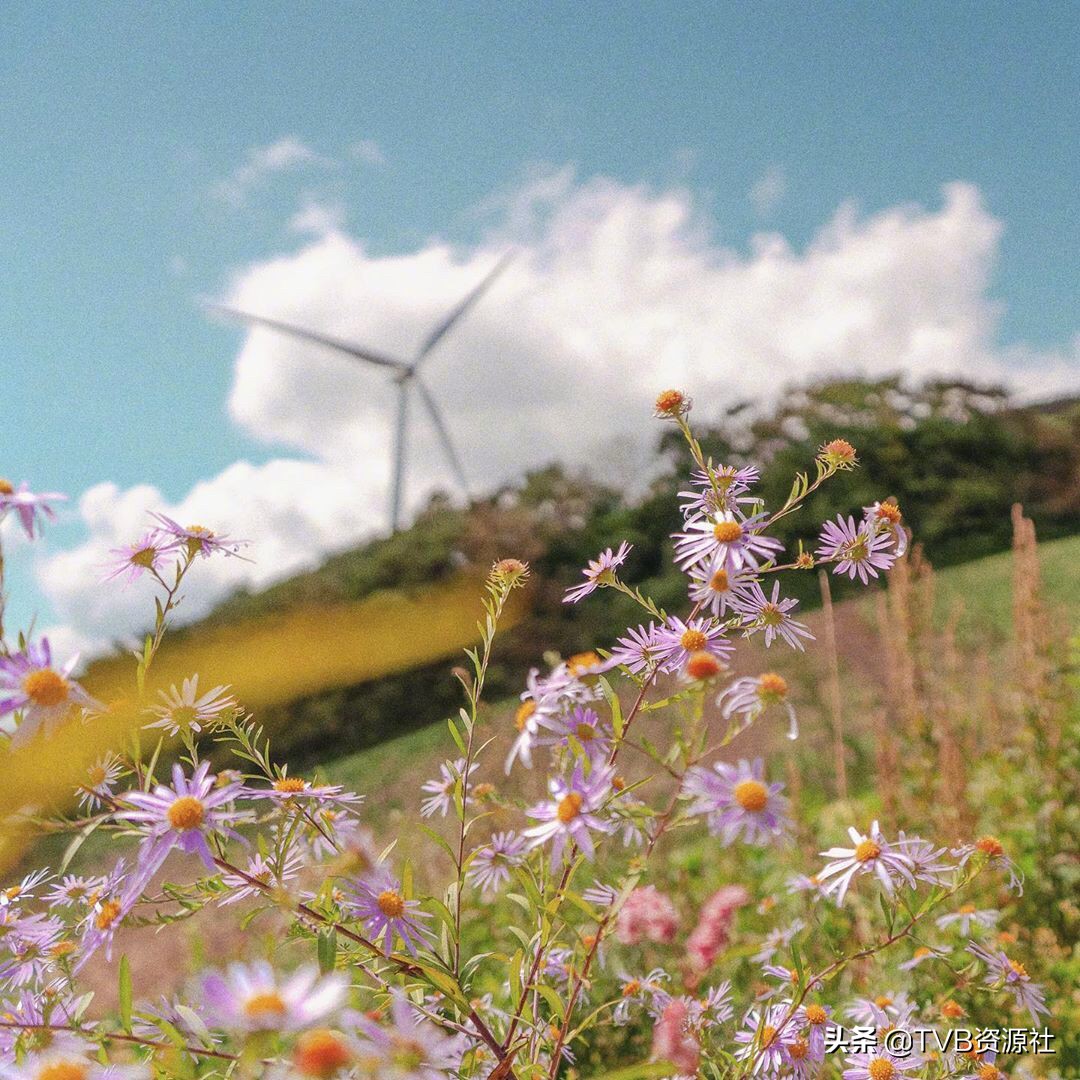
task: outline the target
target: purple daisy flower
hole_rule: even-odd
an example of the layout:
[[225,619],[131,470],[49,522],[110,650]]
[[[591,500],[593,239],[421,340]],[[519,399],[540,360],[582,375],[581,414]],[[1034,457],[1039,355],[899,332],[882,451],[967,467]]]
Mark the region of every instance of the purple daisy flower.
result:
[[104,876],[85,876],[69,874],[56,882],[42,898],[49,907],[68,907],[89,903],[94,895],[105,888],[107,880]]
[[265,798],[280,803],[297,805],[304,803],[322,806],[349,804],[357,805],[363,802],[364,796],[345,790],[343,785],[315,784],[301,777],[288,775],[286,768],[272,782],[269,788],[257,788],[246,784],[241,790],[240,797],[247,799]]
[[725,636],[724,627],[713,624],[708,617],[691,619],[688,623],[677,617],[671,617],[658,629],[656,637],[659,649],[660,669],[669,673],[682,670],[693,653],[706,652],[722,660],[732,656],[735,647]]
[[210,762],[202,762],[188,779],[179,763],[173,765],[171,787],[159,783],[152,792],[132,791],[122,796],[120,801],[134,808],[117,813],[117,818],[131,822],[145,838],[140,849],[137,874],[129,889],[136,897],[174,848],[197,855],[211,872],[215,870],[214,856],[207,839],[215,833],[240,838],[230,826],[245,819],[243,813],[226,807],[240,794],[242,784],[233,782],[218,786],[215,777],[209,773]]
[[721,707],[723,717],[728,721],[737,716],[741,718],[741,730],[753,723],[766,708],[775,705],[783,706],[789,717],[789,728],[788,737],[793,740],[798,737],[798,726],[795,711],[788,699],[789,688],[786,679],[773,672],[768,672],[756,677],[743,677],[732,682],[717,698],[717,704]]
[[778,1003],[761,1010],[751,1008],[744,1017],[742,1029],[736,1033],[734,1038],[740,1049],[734,1054],[738,1061],[752,1061],[751,1075],[777,1076],[787,1063],[786,1047],[798,1037],[790,1006],[786,1003]]
[[660,637],[660,631],[651,621],[648,627],[640,626],[635,629],[629,629],[626,636],[619,638],[605,667],[610,668],[622,666],[632,673],[637,674],[655,669],[660,660],[664,647]]
[[762,941],[762,946],[758,952],[752,955],[751,959],[763,963],[770,960],[782,949],[786,949],[800,932],[805,929],[806,924],[801,918],[797,918],[785,927],[779,927],[769,932]]
[[157,530],[149,530],[139,541],[109,551],[114,558],[108,565],[104,581],[122,577],[126,579],[125,584],[130,584],[147,572],[156,572],[163,559],[176,549],[176,544],[165,537]]
[[444,1080],[460,1068],[462,1055],[466,1049],[460,1037],[447,1036],[434,1025],[421,1019],[404,995],[394,991],[391,1007],[392,1026],[384,1026],[365,1016],[357,1019],[358,1032],[364,1040],[364,1071],[371,1075],[398,1077],[402,1080]]
[[274,1031],[298,1031],[323,1021],[337,1010],[344,1001],[349,985],[348,977],[341,973],[333,973],[320,977],[317,966],[305,966],[283,980],[266,961],[249,964],[232,964],[224,974],[217,972],[205,973],[201,980],[201,996],[208,1023],[212,1026],[239,1032]]
[[151,511],[151,516],[161,524],[160,532],[170,539],[174,546],[185,548],[190,557],[200,556],[206,558],[219,552],[229,556],[237,556],[241,548],[248,545],[250,541],[233,539],[225,535],[220,535],[202,525],[181,526],[176,521],[161,513]]
[[685,520],[737,510],[740,504],[756,501],[753,497],[747,497],[745,493],[749,490],[750,485],[759,481],[760,471],[754,466],[738,468],[730,465],[712,466],[711,461],[707,469],[694,469],[690,479],[691,490],[678,492],[678,498],[686,500],[679,505]]
[[551,841],[551,858],[554,863],[562,861],[568,841],[577,845],[590,861],[596,854],[591,831],[607,834],[615,829],[614,823],[598,814],[613,790],[611,785],[614,769],[607,767],[593,768],[588,778],[584,773],[583,764],[578,762],[569,778],[555,777],[549,781],[549,799],[534,806],[527,811],[528,816],[540,823],[524,831],[523,835],[531,841],[530,846],[535,847]]
[[55,513],[49,503],[66,500],[67,496],[59,493],[43,493],[37,494],[30,491],[26,483],[21,483],[16,490],[9,481],[0,478],[0,522],[12,511],[17,515],[28,539],[32,540],[41,533],[41,518],[55,519]]
[[651,1016],[654,1021],[658,1020],[671,996],[663,984],[671,978],[662,968],[654,968],[645,977],[637,978],[624,975],[621,979],[621,997],[612,1014],[612,1021],[617,1026],[624,1026],[632,1020],[632,1010],[642,1008]]
[[218,902],[219,906],[227,906],[252,896],[262,896],[264,891],[259,885],[254,885],[247,879],[254,879],[262,885],[275,890],[282,890],[287,883],[296,877],[303,867],[303,859],[298,851],[289,851],[282,860],[276,860],[259,853],[249,857],[243,876],[231,872],[223,874],[221,880],[229,891]]
[[784,785],[780,783],[767,784],[764,779],[764,767],[761,759],[755,759],[752,763],[741,759],[736,766],[719,761],[710,768],[695,765],[685,773],[682,792],[692,800],[688,813],[692,815],[707,815],[709,832],[720,837],[725,847],[740,838],[748,844],[763,845],[783,835],[792,826],[787,814],[787,799],[781,795]]
[[49,734],[76,706],[91,709],[102,707],[69,675],[79,661],[76,654],[61,668],[54,667],[49,640],[43,636],[38,643],[28,643],[22,652],[0,657],[0,716],[21,711],[21,720],[12,737],[12,745],[21,745],[39,731]]
[[878,502],[863,508],[864,512],[863,527],[872,532],[889,534],[895,545],[894,552],[895,557],[901,557],[907,549],[908,539],[907,533],[902,524],[902,516],[899,506],[893,501]]
[[938,917],[935,921],[939,929],[944,929],[955,925],[960,935],[967,938],[971,938],[973,926],[984,928],[994,927],[1000,917],[1000,912],[993,909],[977,910],[974,904],[964,904],[955,911]]
[[756,578],[752,572],[741,572],[731,573],[722,565],[713,560],[693,566],[689,571],[690,584],[689,589],[689,600],[709,610],[717,620],[730,610],[736,614],[742,614],[746,602],[744,591]]
[[771,596],[767,597],[760,584],[754,581],[743,590],[742,612],[744,619],[741,628],[748,637],[763,629],[766,647],[770,646],[775,638],[779,636],[790,646],[800,651],[804,649],[802,638],[813,640],[813,635],[805,625],[791,617],[789,613],[800,602],[791,598],[779,599],[780,583],[777,579],[773,584]]
[[120,758],[115,754],[107,752],[96,760],[87,770],[85,782],[79,789],[79,807],[90,810],[100,806],[112,796],[113,787],[124,771]]
[[525,840],[512,831],[495,833],[486,845],[476,849],[470,861],[467,876],[471,883],[481,888],[484,893],[496,892],[500,886],[510,880],[510,870],[524,862],[527,846]]
[[83,936],[80,948],[80,957],[75,967],[76,973],[99,949],[104,948],[106,958],[111,960],[113,939],[119,926],[134,904],[138,896],[124,886],[127,879],[124,860],[120,859],[107,876],[106,880],[92,896],[93,904],[83,923]]
[[770,559],[783,548],[781,542],[760,533],[768,515],[763,512],[744,518],[729,511],[688,521],[685,532],[675,534],[675,563],[684,570],[707,561],[732,573],[746,569],[757,570],[760,560]]
[[900,882],[914,888],[915,882],[911,859],[900,846],[887,842],[881,834],[878,822],[874,821],[868,834],[861,834],[853,826],[848,829],[853,844],[852,848],[834,847],[820,854],[831,861],[816,875],[822,880],[830,879],[824,887],[825,891],[836,896],[837,903],[842,904],[853,877],[874,873],[890,897]]
[[[446,762],[440,765],[441,778],[425,781],[420,788],[429,796],[421,802],[421,816],[426,818],[439,812],[444,818],[449,811],[457,781],[464,776],[466,758],[459,758],[454,763]],[[465,798],[466,806],[472,802],[471,798]]]
[[19,884],[0,890],[0,908],[15,904],[33,898],[35,888],[41,883],[50,879],[51,875],[45,867],[24,876]]
[[597,558],[589,562],[582,572],[586,579],[584,583],[567,589],[563,601],[565,603],[575,603],[593,592],[598,588],[612,584],[615,580],[617,568],[622,565],[633,546],[624,541],[615,553],[610,547],[600,554]]
[[0,1064],[0,1079],[5,1080],[40,1080],[44,1078],[73,1078],[77,1080],[150,1080],[152,1074],[148,1067],[141,1065],[104,1065],[93,1060],[89,1055],[95,1051],[90,1045],[83,1048],[67,1045],[30,1053],[19,1063]]
[[144,726],[148,728],[164,728],[173,737],[183,731],[201,732],[202,726],[214,723],[226,712],[237,708],[236,699],[228,692],[230,687],[219,685],[198,697],[198,674],[184,680],[179,692],[174,684],[169,691],[158,691],[163,704],[151,707],[151,711],[158,719]]
[[820,559],[835,561],[834,574],[848,574],[853,581],[857,574],[863,584],[868,584],[870,578],[878,578],[878,570],[885,571],[891,568],[897,556],[893,546],[892,534],[883,531],[873,532],[864,525],[857,528],[853,517],[840,515],[835,522],[826,522],[823,527],[816,553]]
[[582,706],[575,706],[572,711],[555,716],[542,718],[540,722],[543,731],[536,740],[537,744],[571,749],[574,744],[582,748],[590,758],[606,758],[613,745],[613,733],[610,728],[593,709]]
[[421,911],[419,901],[404,898],[401,891],[401,883],[382,867],[378,867],[370,873],[352,880],[347,887],[346,908],[363,923],[368,934],[376,943],[381,936],[383,952],[390,953],[395,935],[400,939],[410,954],[415,955],[419,945],[423,944],[428,931],[416,920],[431,917],[426,913]]
[[1024,965],[1010,959],[1004,951],[999,949],[988,949],[973,942],[966,949],[986,965],[987,971],[984,982],[986,986],[1007,991],[1013,996],[1017,1006],[1028,1010],[1033,1024],[1038,1024],[1040,1015],[1049,1016],[1051,1011],[1045,1006],[1045,993],[1042,987],[1032,981]]
[[898,965],[899,970],[913,970],[928,961],[947,958],[949,954],[946,950],[938,949],[927,946],[919,946],[914,951],[911,957]]
[[915,878],[928,884],[946,886],[952,883],[955,876],[956,864],[945,860],[946,848],[936,847],[930,842],[918,837],[907,837],[902,829],[898,834],[897,847],[903,850],[910,860],[912,873]]

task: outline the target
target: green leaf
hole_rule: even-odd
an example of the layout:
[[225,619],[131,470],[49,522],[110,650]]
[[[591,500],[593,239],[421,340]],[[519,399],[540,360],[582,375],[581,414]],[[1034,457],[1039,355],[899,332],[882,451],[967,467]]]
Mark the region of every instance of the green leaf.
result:
[[317,952],[320,971],[324,976],[333,971],[336,965],[337,947],[336,931],[332,928],[327,931],[320,933],[317,940]]
[[132,1029],[132,982],[129,962],[126,954],[120,958],[118,975],[119,991],[119,1010],[122,1028],[126,1033],[130,1033]]

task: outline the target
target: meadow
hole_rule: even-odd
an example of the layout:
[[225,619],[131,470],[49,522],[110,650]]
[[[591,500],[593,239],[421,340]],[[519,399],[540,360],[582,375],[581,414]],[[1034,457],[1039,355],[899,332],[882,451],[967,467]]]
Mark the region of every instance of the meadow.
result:
[[[17,639],[0,659],[15,769],[4,794],[6,839],[24,864],[0,901],[3,1075],[41,1080],[112,1077],[392,1077],[393,1079],[700,1076],[715,1080],[1069,1077],[1080,1073],[1080,712],[1075,671],[1080,536],[1043,542],[1018,504],[1007,521],[1012,550],[933,571],[895,500],[850,503],[821,517],[820,491],[850,489],[862,451],[843,438],[821,441],[788,480],[790,491],[765,503],[753,466],[727,466],[690,425],[689,401],[673,390],[656,401],[690,466],[682,483],[652,495],[680,508],[664,566],[636,570],[632,545],[606,534],[572,583],[544,579],[544,564],[561,533],[534,551],[501,548],[482,582],[466,574],[408,598],[379,592],[393,578],[393,544],[353,601],[328,623],[342,648],[312,651],[298,684],[273,642],[326,630],[275,608],[275,596],[239,600],[263,637],[243,638],[227,686],[187,680],[230,651],[214,622],[187,628],[169,644],[173,610],[201,562],[237,551],[208,530],[164,525],[119,554],[121,570],[160,585],[155,624],[129,666],[129,695],[104,702],[120,659],[87,673],[86,690],[41,641]],[[278,743],[301,745],[285,711],[264,728],[276,701],[396,672],[371,739],[351,733],[337,745],[324,716],[303,730],[316,735],[297,769]],[[400,643],[424,608],[439,607],[422,659],[456,682],[456,706],[433,705],[406,659],[370,646],[377,623]],[[500,517],[500,530],[478,530],[477,552],[518,533],[527,542],[534,518]],[[615,506],[593,516],[625,524],[649,567],[645,518]],[[500,665],[500,648],[533,649],[532,670]],[[786,520],[801,513],[818,538],[791,541]],[[463,635],[473,640],[458,666],[448,673],[445,651]],[[475,631],[463,628],[464,588],[477,596]],[[536,639],[562,626],[559,650]]]

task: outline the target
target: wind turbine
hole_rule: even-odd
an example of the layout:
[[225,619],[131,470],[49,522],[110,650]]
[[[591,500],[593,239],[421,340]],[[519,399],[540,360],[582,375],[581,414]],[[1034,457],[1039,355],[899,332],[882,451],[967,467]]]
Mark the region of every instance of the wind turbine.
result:
[[420,368],[456,323],[474,306],[510,263],[514,254],[508,251],[488,273],[427,335],[411,359],[405,360],[340,339],[271,318],[242,311],[213,302],[206,306],[229,317],[252,325],[266,327],[301,340],[319,345],[359,361],[390,370],[397,387],[396,417],[393,450],[393,471],[390,501],[390,522],[393,533],[400,528],[405,460],[409,388],[414,385],[429,415],[449,463],[464,493],[468,496],[468,485],[461,461],[455,449],[445,422],[432,394],[420,376]]

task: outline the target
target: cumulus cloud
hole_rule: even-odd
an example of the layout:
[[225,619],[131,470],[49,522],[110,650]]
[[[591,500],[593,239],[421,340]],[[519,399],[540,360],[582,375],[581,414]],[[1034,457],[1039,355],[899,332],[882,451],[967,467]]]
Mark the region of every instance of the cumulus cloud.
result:
[[749,193],[750,201],[759,216],[764,217],[771,213],[783,199],[787,192],[787,181],[785,172],[780,166],[774,165],[769,167],[766,171],[752,186]]
[[[482,491],[553,459],[588,464],[615,484],[640,483],[657,433],[649,414],[656,391],[672,384],[688,389],[706,415],[743,399],[767,399],[792,382],[843,372],[961,375],[1008,382],[1031,397],[1075,384],[1080,346],[1053,355],[996,346],[997,307],[985,295],[1001,229],[971,185],[948,184],[939,207],[900,206],[866,218],[844,205],[802,251],[772,232],[754,236],[747,253],[720,246],[686,190],[657,191],[598,178],[580,183],[566,171],[548,174],[484,207],[501,226],[473,250],[456,250],[434,241],[407,255],[372,256],[360,241],[329,227],[297,250],[235,272],[224,299],[238,307],[344,338],[392,355],[410,357],[431,327],[483,276],[509,245],[519,252],[510,269],[429,358],[422,375],[441,404],[475,490]],[[195,488],[170,514],[251,538],[253,562],[209,563],[186,616],[199,615],[231,588],[261,586],[355,542],[384,524],[395,390],[386,372],[260,328],[245,335],[236,360],[229,410],[235,422],[257,439],[290,448],[293,455],[256,467],[240,462]],[[61,618],[90,641],[138,624],[146,598],[87,585],[106,551],[140,531],[145,508],[162,505],[156,490],[102,485],[85,494],[79,507],[90,534],[85,545],[41,563],[40,578]],[[408,500],[413,508],[433,489],[454,486],[430,425],[414,398],[410,416]]]
[[274,174],[306,167],[332,168],[334,162],[316,152],[295,136],[286,136],[270,144],[249,149],[244,160],[232,174],[217,187],[217,195],[225,201],[238,207],[245,203],[250,192]]

